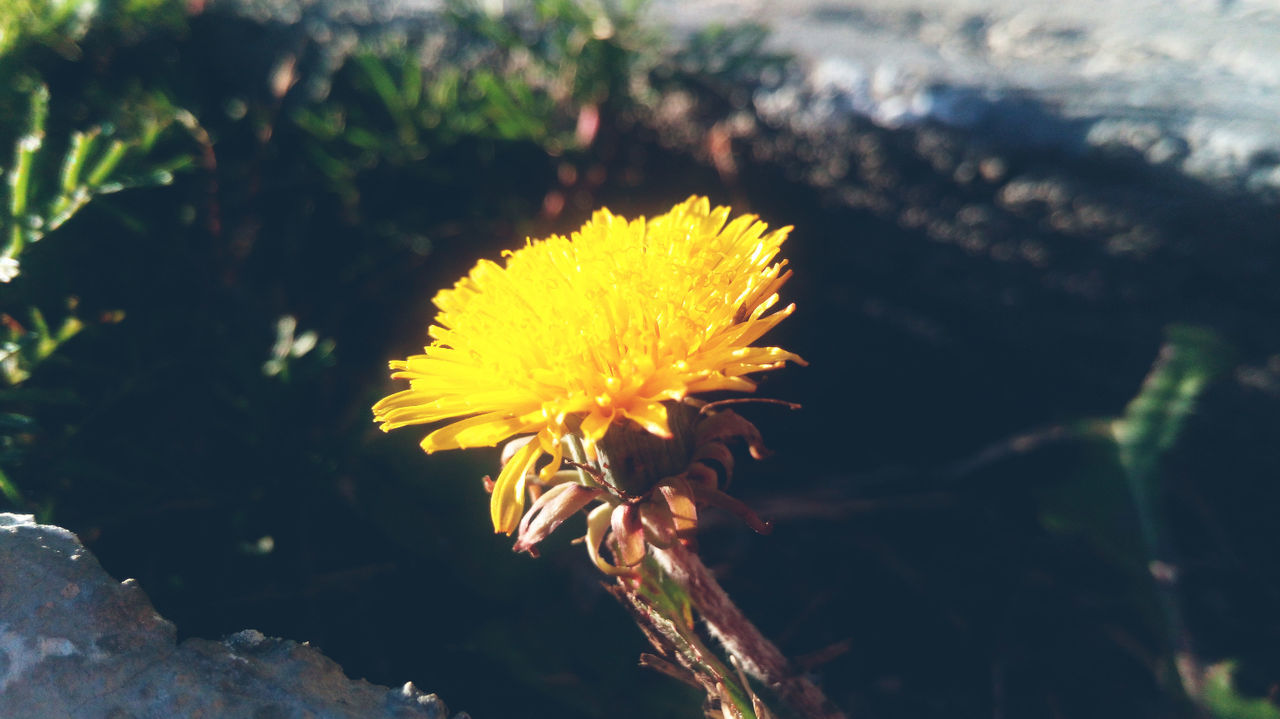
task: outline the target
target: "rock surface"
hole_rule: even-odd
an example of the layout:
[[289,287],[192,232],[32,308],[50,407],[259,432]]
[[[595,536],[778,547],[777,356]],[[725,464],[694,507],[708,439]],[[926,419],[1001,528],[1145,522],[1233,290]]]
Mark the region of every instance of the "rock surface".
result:
[[156,613],[137,582],[112,580],[72,533],[60,527],[36,524],[30,515],[0,514],[0,716],[9,719],[113,719],[178,717],[280,719],[366,719],[382,717],[401,719],[448,719],[448,709],[437,696],[420,692],[410,682],[398,690],[347,678],[339,666],[308,645],[264,636],[255,630],[242,631],[220,642],[197,638],[177,643],[175,626]]
[[[657,0],[648,6],[652,18],[689,36],[713,26],[757,23],[769,31],[767,50],[795,55],[804,65],[803,78],[757,95],[756,101],[794,118],[838,123],[852,116],[865,117],[890,128],[934,123],[973,131],[999,145],[1049,145],[1071,150],[1124,149],[1159,165],[1171,165],[1193,177],[1237,189],[1280,191],[1280,22],[1280,6],[1263,0],[1136,0],[1072,3],[1032,0],[726,0],[699,3]],[[795,103],[796,92],[811,93],[819,102]]]

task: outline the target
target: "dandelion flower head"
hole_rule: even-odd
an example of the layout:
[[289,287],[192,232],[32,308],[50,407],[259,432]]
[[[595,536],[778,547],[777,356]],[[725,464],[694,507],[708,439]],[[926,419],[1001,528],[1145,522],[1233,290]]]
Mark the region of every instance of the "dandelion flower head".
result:
[[793,312],[794,305],[770,312],[779,300],[778,291],[791,274],[775,258],[791,227],[772,230],[751,214],[731,219],[729,207],[711,208],[707,198],[692,197],[659,217],[628,220],[601,208],[571,237],[553,236],[505,253],[505,265],[482,259],[463,279],[434,298],[438,311],[425,352],[391,364],[394,378],[409,380],[409,388],[386,397],[373,408],[383,430],[456,419],[428,434],[421,445],[425,451],[495,445],[516,435],[537,434],[508,460],[494,486],[490,510],[496,532],[512,533],[524,510],[527,478],[543,455],[551,455],[540,476],[548,477],[560,468],[567,433],[580,435],[589,453],[613,424],[635,423],[656,436],[671,437],[664,402],[680,401],[690,394],[722,390],[753,391],[756,385],[747,375],[804,360],[778,347],[756,347],[751,344]]

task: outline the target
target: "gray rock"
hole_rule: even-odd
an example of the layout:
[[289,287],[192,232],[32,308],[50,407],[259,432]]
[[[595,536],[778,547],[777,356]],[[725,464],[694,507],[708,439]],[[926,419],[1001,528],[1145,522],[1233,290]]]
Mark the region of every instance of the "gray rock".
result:
[[170,719],[176,717],[278,719],[365,719],[377,717],[447,719],[449,710],[436,695],[421,692],[408,682],[398,690],[347,678],[337,664],[306,644],[266,637],[255,630],[244,630],[220,642],[193,638],[177,644],[175,626],[157,614],[136,581],[114,581],[72,533],[60,527],[36,524],[30,515],[0,514],[0,717],[7,719]]
[[768,50],[796,55],[803,67],[799,76],[755,97],[760,113],[803,128],[815,123],[837,125],[856,115],[890,128],[937,124],[971,131],[998,146],[1047,145],[1074,150],[1121,149],[1142,155],[1154,164],[1172,164],[1190,176],[1235,189],[1276,192],[1280,182],[1280,5],[1262,0],[1131,0],[1085,3],[1026,0],[726,0],[699,3],[657,0],[648,5],[652,19],[688,36],[719,24],[757,23],[769,30]]

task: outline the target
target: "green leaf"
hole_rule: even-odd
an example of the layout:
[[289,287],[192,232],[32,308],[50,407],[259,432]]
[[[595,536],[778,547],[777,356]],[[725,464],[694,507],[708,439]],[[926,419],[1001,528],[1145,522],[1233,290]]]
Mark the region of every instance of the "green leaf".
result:
[[423,84],[422,68],[417,57],[411,54],[406,54],[404,58],[401,81],[401,95],[406,108],[413,108],[418,106],[422,96]]
[[60,186],[64,196],[71,195],[81,183],[80,175],[89,154],[92,150],[98,136],[97,130],[89,132],[77,132],[73,133],[69,149],[65,158],[60,179]]
[[42,83],[36,83],[30,91],[30,104],[26,132],[16,143],[13,166],[9,174],[8,183],[10,193],[8,206],[9,214],[9,240],[4,252],[5,257],[18,257],[25,243],[27,231],[32,224],[31,218],[27,217],[28,200],[32,189],[32,171],[36,156],[43,143],[45,125],[48,113],[49,95],[48,87]]
[[88,178],[87,183],[90,187],[96,188],[102,185],[115,169],[128,150],[126,143],[115,139],[95,165]]
[[1079,537],[1087,541],[1101,558],[1136,574],[1146,573],[1147,551],[1138,527],[1124,472],[1117,461],[1117,448],[1113,438],[1110,420],[1092,420],[1068,425],[1065,429],[1073,438],[1073,446],[1079,446],[1074,455],[1077,459],[1065,467],[1060,480],[1037,483],[1035,491],[1040,524],[1049,532]]
[[1228,661],[1217,664],[1207,670],[1203,699],[1205,704],[1216,719],[1280,719],[1280,708],[1264,698],[1250,698],[1241,696],[1235,688],[1233,677],[1236,663]]
[[9,412],[2,412],[0,415],[0,432],[8,434],[28,431],[34,427],[35,422],[32,418],[25,415]]
[[1194,410],[1196,400],[1210,381],[1220,375],[1228,366],[1229,352],[1226,346],[1212,331],[1199,327],[1175,326],[1167,329],[1167,339],[1153,368],[1144,382],[1140,392],[1129,404],[1123,417],[1113,427],[1119,449],[1119,457],[1140,507],[1150,509],[1157,493],[1155,477],[1160,457],[1172,447],[1187,419]]
[[1212,332],[1200,328],[1177,326],[1168,329],[1167,340],[1140,390],[1119,419],[1079,422],[1064,429],[1082,441],[1079,452],[1080,465],[1071,471],[1069,481],[1051,483],[1037,489],[1040,523],[1051,532],[1076,534],[1088,540],[1101,555],[1145,578],[1150,560],[1163,557],[1162,538],[1163,524],[1158,485],[1160,459],[1174,444],[1205,387],[1227,367],[1228,350]]
[[25,505],[22,495],[18,489],[8,478],[2,470],[0,470],[0,495],[3,495],[11,505],[21,508]]

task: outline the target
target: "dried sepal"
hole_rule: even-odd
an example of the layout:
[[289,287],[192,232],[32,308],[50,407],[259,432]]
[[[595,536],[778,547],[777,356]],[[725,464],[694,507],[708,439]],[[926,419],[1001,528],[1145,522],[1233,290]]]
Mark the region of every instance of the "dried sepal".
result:
[[[757,428],[737,414],[726,410],[705,414],[694,430],[696,440],[686,469],[679,474],[661,479],[643,494],[633,496],[620,492],[609,480],[607,472],[591,461],[581,462],[560,457],[561,443],[544,434],[513,441],[504,453],[510,463],[523,464],[527,479],[522,483],[532,499],[532,508],[519,520],[519,538],[513,549],[537,556],[537,545],[572,515],[598,500],[606,502],[588,512],[586,544],[593,562],[605,573],[616,576],[633,575],[651,545],[665,549],[677,542],[691,547],[695,539],[700,504],[721,507],[741,518],[757,532],[768,533],[772,528],[746,505],[724,493],[720,487],[722,471],[726,482],[734,467],[734,457],[726,442],[741,440],[751,448],[753,456],[762,456],[766,451]],[[517,468],[505,465],[502,472],[510,484],[504,484],[501,476],[494,491],[509,493],[505,505],[519,503],[520,491],[512,480]],[[531,458],[550,453],[553,461],[534,476]],[[599,549],[608,544],[614,561],[607,560]],[[585,472],[596,486],[578,484]]]
[[718,464],[723,470],[725,474],[724,478],[726,486],[731,479],[734,467],[734,459],[732,451],[720,440],[716,440],[699,445],[694,453],[690,467],[687,473],[689,479],[711,487],[718,486],[720,477],[710,463]]
[[586,546],[591,559],[602,572],[612,576],[634,576],[634,571],[629,569],[615,566],[604,559],[600,552],[601,547],[610,528],[612,507],[608,504],[601,504],[593,509],[588,515],[587,524]]
[[716,442],[726,443],[733,440],[743,440],[747,445],[751,456],[758,460],[767,456],[771,453],[764,444],[760,432],[754,425],[731,410],[721,410],[707,417],[697,425],[695,431],[696,445],[701,446]]
[[536,439],[536,435],[526,435],[510,440],[504,444],[500,456],[500,466],[505,466],[515,455],[517,451]]
[[561,524],[592,501],[604,495],[602,490],[590,488],[571,482],[563,482],[553,486],[540,496],[520,522],[518,539],[513,548],[514,551],[526,551],[537,557],[536,546]]
[[651,501],[642,503],[639,507],[644,528],[646,541],[651,545],[661,549],[668,549],[675,539],[671,514],[664,504]]
[[772,530],[772,526],[741,501],[716,489],[707,489],[694,487],[694,496],[699,503],[715,506],[728,511],[742,519],[756,532],[762,534],[769,534]]
[[676,539],[686,542],[692,540],[697,526],[697,510],[694,493],[690,483],[679,476],[665,479],[658,485],[656,494],[671,516],[671,530]]
[[647,545],[645,539],[645,533],[640,510],[636,504],[619,504],[611,513],[611,534],[616,551],[616,559],[621,567],[632,568],[638,566],[647,553]]

